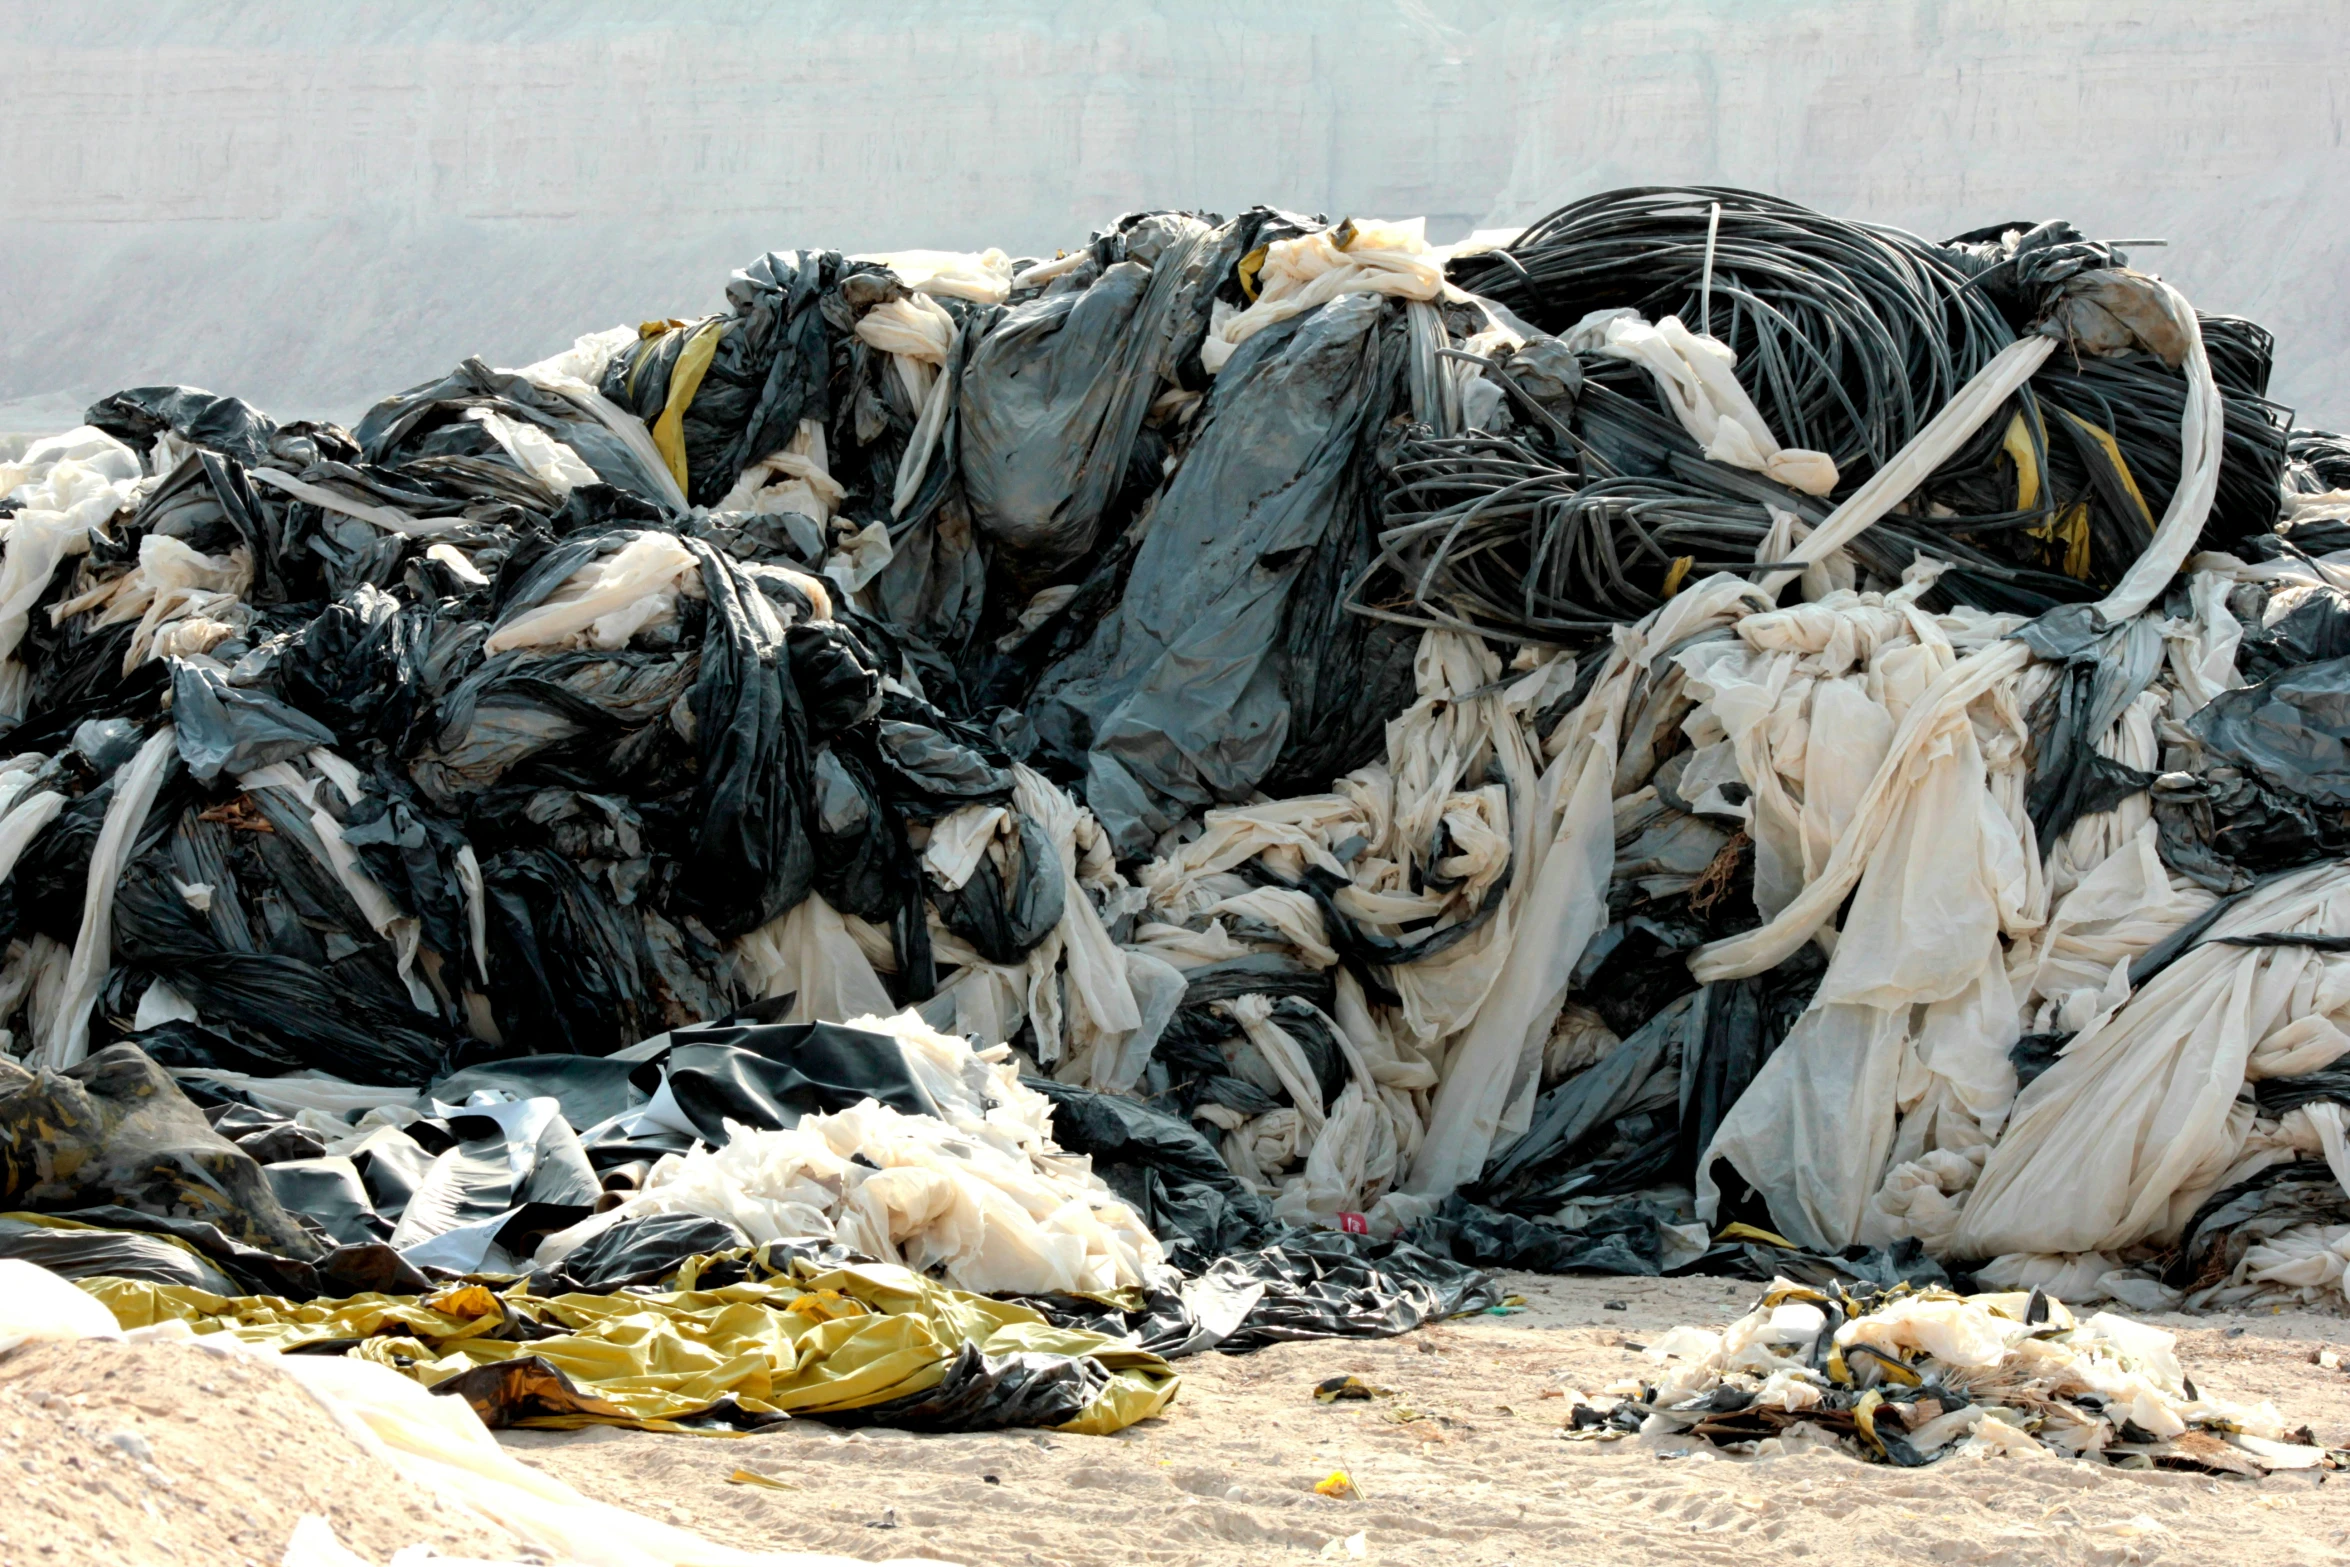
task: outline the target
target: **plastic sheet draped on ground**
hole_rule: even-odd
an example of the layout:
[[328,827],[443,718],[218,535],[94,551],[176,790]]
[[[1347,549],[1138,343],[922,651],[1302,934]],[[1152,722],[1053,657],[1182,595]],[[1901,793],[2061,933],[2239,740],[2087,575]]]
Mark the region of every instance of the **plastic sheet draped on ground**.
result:
[[348,1349],[469,1401],[490,1425],[626,1424],[654,1430],[751,1429],[794,1415],[845,1416],[947,1432],[1036,1424],[1101,1435],[1155,1414],[1175,1395],[1176,1377],[1160,1357],[1081,1330],[1054,1327],[1033,1310],[939,1287],[899,1267],[807,1267],[772,1273],[756,1259],[730,1283],[702,1284],[709,1265],[688,1268],[672,1291],[536,1296],[525,1286],[455,1285],[421,1299],[377,1295],[306,1304],[268,1297],[221,1297],[180,1286],[128,1280],[94,1281],[87,1286],[127,1329],[178,1319],[202,1332],[227,1331],[258,1347],[301,1355]]
[[426,1294],[456,1278],[655,1290],[696,1258],[788,1244],[896,1266],[1179,1352],[1312,1332],[1391,1332],[1481,1302],[1480,1268],[1706,1269],[1876,1287],[1958,1281],[2139,1304],[2338,1299],[2350,1246],[2342,1056],[2350,1051],[2344,672],[2350,653],[2350,458],[2265,398],[2272,343],[2058,221],[1928,240],[1737,191],[1624,190],[1580,200],[1519,233],[1432,246],[1416,221],[1135,213],[1056,257],[772,251],[732,276],[713,315],[604,330],[519,370],[472,360],[337,429],[178,386],[121,391],[61,436],[0,439],[0,1025],[22,1073],[0,1084],[0,1250],[86,1277],[302,1302]]

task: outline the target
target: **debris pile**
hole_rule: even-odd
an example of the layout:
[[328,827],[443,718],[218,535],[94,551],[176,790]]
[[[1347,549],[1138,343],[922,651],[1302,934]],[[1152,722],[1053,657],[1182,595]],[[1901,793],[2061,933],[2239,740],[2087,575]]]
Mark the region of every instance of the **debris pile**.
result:
[[[247,1333],[369,1292],[405,1300],[408,1364],[458,1379],[448,1342],[543,1340],[583,1290],[805,1289],[823,1270],[882,1266],[1164,1354],[1320,1332],[1391,1332],[1489,1298],[1480,1269],[1714,1270],[1842,1287],[1984,1285],[2141,1305],[2339,1300],[2350,1239],[2342,1108],[2350,990],[2343,691],[2350,680],[2350,457],[2265,398],[2272,344],[2058,221],[1930,241],[1739,191],[1631,189],[1580,200],[1521,232],[1432,246],[1418,222],[1140,212],[1060,256],[773,251],[734,275],[715,314],[603,331],[520,370],[472,360],[339,429],[178,386],[115,393],[64,435],[0,443],[0,1029],[0,1250]],[[451,1326],[445,1285],[484,1280],[508,1338]],[[935,1342],[1003,1360],[968,1323]]]
[[1636,1432],[1666,1438],[1683,1433],[1747,1453],[1802,1430],[1878,1462],[1913,1468],[1953,1456],[1984,1456],[2042,1447],[2066,1457],[2099,1458],[2118,1467],[2181,1469],[2256,1477],[2270,1471],[2342,1467],[2350,1455],[2318,1446],[2306,1428],[2289,1432],[2273,1404],[2245,1405],[2203,1395],[2174,1356],[2172,1335],[2106,1311],[2081,1319],[2042,1291],[1959,1296],[1946,1290],[1822,1291],[1779,1279],[1749,1313],[1723,1330],[1677,1327],[1644,1349],[1661,1374],[1572,1399],[1568,1438],[1609,1440]]

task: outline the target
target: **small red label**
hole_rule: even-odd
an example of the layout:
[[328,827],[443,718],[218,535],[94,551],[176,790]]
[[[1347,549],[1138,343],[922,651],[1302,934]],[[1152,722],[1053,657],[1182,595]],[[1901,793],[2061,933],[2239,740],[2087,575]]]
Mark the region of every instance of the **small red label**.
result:
[[1342,1212],[1337,1215],[1340,1232],[1352,1234],[1368,1234],[1367,1218],[1364,1214],[1356,1212]]

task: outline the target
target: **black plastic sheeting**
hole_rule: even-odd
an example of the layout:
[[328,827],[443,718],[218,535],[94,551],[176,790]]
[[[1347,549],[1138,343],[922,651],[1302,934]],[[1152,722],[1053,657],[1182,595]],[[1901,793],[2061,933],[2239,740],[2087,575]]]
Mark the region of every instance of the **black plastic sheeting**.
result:
[[532,1292],[543,1295],[574,1292],[605,1293],[631,1285],[655,1285],[675,1274],[682,1265],[696,1257],[730,1252],[749,1245],[747,1237],[726,1221],[690,1214],[653,1214],[631,1218],[598,1233],[567,1256],[559,1269],[531,1274]]
[[1487,1272],[1422,1250],[1403,1238],[1380,1241],[1328,1231],[1290,1231],[1273,1245],[1220,1258],[1205,1271],[1207,1281],[1229,1288],[1263,1285],[1263,1292],[1236,1329],[1216,1346],[1227,1352],[1241,1352],[1276,1343],[1332,1337],[1390,1338],[1428,1322],[1498,1306],[1503,1297]]
[[714,1144],[726,1140],[725,1120],[762,1130],[795,1126],[804,1114],[838,1112],[870,1098],[905,1114],[938,1117],[938,1107],[906,1067],[902,1053],[892,1038],[832,1024],[788,1025],[720,1025],[672,1031],[666,1057],[638,1068],[637,1085],[650,1089],[663,1069],[680,1111]]
[[109,1276],[191,1288],[226,1296],[238,1293],[237,1284],[193,1249],[159,1236],[121,1230],[44,1225],[0,1214],[0,1257],[30,1262],[68,1279]]
[[[1434,1320],[1499,1303],[1487,1275],[1408,1244],[1277,1224],[1264,1201],[1241,1184],[1193,1125],[1138,1102],[1033,1078],[1028,1083],[1054,1100],[1054,1137],[1064,1149],[1092,1156],[1096,1173],[1132,1205],[1167,1247],[1171,1261],[1231,1297],[1257,1295],[1236,1328],[1217,1337],[1215,1347],[1235,1352],[1298,1337],[1388,1337]],[[1198,1323],[1177,1301],[1158,1300],[1139,1314],[1121,1314],[1123,1327],[1163,1353],[1197,1339]],[[1030,1301],[1062,1321],[1091,1322],[1085,1307]]]
[[1054,1139],[1064,1150],[1091,1156],[1094,1173],[1123,1198],[1163,1244],[1173,1265],[1192,1272],[1253,1242],[1275,1226],[1269,1205],[1237,1178],[1195,1124],[1136,1101],[1032,1077],[1023,1081],[1054,1101]]
[[1884,1247],[1854,1246],[1832,1254],[1805,1249],[1746,1226],[1729,1228],[1701,1253],[1668,1268],[1664,1262],[1663,1230],[1678,1221],[1664,1204],[1627,1197],[1571,1229],[1480,1206],[1457,1193],[1430,1216],[1406,1231],[1406,1238],[1434,1254],[1465,1265],[1541,1273],[1585,1273],[1628,1276],[1727,1276],[1766,1282],[1780,1276],[1823,1287],[1831,1283],[1951,1287],[1954,1278],[1912,1238]]
[[[1778,1046],[1810,1000],[1825,963],[1808,947],[1766,974],[1699,987],[1667,1002],[1595,1064],[1537,1099],[1527,1132],[1496,1150],[1466,1194],[1477,1204],[1537,1218],[1550,1215],[1569,1199],[1623,1194],[1675,1182],[1692,1184],[1698,1161],[1727,1112]],[[1677,946],[1669,971],[1689,983]]]
[[1181,382],[1187,355],[1198,384],[1197,357],[1218,282],[1241,253],[1241,225],[1212,226],[1186,214],[1159,214],[1142,218],[1102,246],[1112,259],[1090,254],[1063,286],[1004,309],[986,324],[958,380],[960,467],[973,526],[994,544],[1006,575],[1041,585],[1090,554],[1128,473],[1150,404],[1163,382]]
[[[561,1368],[539,1355],[526,1355],[472,1367],[432,1385],[432,1394],[464,1399],[489,1429],[502,1429],[538,1419],[576,1415],[628,1424],[632,1417],[617,1405],[580,1389]],[[749,1425],[729,1429],[751,1429],[778,1422],[782,1417],[754,1418]],[[731,1409],[738,1418],[748,1412]]]
[[[475,367],[371,415],[356,446],[280,435],[250,410],[183,389],[124,395],[152,413],[123,427],[249,434],[185,460],[89,558],[96,573],[131,568],[147,535],[255,559],[249,625],[199,659],[160,659],[123,678],[124,627],[33,614],[29,715],[11,740],[55,747],[80,734],[94,750],[62,753],[54,776],[70,803],[18,862],[0,912],[10,933],[74,942],[90,855],[118,767],[169,707],[177,753],[132,854],[114,909],[114,988],[92,1025],[95,1044],[125,1035],[147,981],[165,978],[204,1018],[172,1036],[167,1064],[277,1074],[315,1068],[356,1081],[419,1086],[464,1066],[530,1050],[602,1054],[735,1008],[723,943],[792,909],[812,891],[893,931],[908,999],[930,994],[929,910],[995,960],[1017,963],[1059,919],[1062,881],[1034,824],[1021,819],[1024,862],[1008,882],[935,889],[920,872],[908,832],[960,805],[1010,803],[1010,759],[984,723],[967,723],[884,679],[912,669],[899,634],[844,607],[827,623],[766,545],[737,536],[725,551],[633,492],[586,485],[561,500],[498,453],[470,412],[544,423],[621,485],[653,486],[593,417],[559,397]],[[547,600],[572,574],[655,534],[682,539],[696,582],[671,623],[623,648],[483,652],[490,631]],[[245,465],[438,526],[488,583],[456,576],[409,537],[253,481]],[[414,929],[413,948],[360,910],[337,867],[350,854]],[[356,785],[302,772],[320,748],[350,762]],[[275,763],[295,769],[267,787],[244,782]],[[469,929],[476,876],[483,928]]]
[[839,1426],[885,1425],[936,1433],[989,1431],[1021,1426],[1054,1427],[1078,1418],[1110,1383],[1110,1372],[1092,1357],[1030,1352],[987,1355],[975,1344],[965,1344],[936,1388],[853,1410],[827,1412],[814,1417]]
[[1085,799],[1123,854],[1145,853],[1160,834],[1204,806],[1282,789],[1285,777],[1324,781],[1371,755],[1386,718],[1409,703],[1413,636],[1342,613],[1338,589],[1371,560],[1374,495],[1368,449],[1385,419],[1404,355],[1401,323],[1375,296],[1353,295],[1248,339],[1218,375],[1199,436],[1158,502],[1117,604],[1082,648],[1044,670],[1030,715],[1048,748],[1084,772]]
[[2190,731],[2209,749],[2256,773],[2267,784],[2337,813],[2350,807],[2350,655],[2287,669],[2253,686],[2220,693],[2188,722]]
[[2184,1227],[2164,1280],[2175,1288],[2187,1288],[2204,1281],[2229,1278],[2251,1247],[2299,1226],[2337,1226],[2350,1222],[2350,1196],[2321,1161],[2288,1159],[2207,1197]]
[[[337,1299],[363,1293],[414,1295],[428,1292],[433,1281],[384,1243],[332,1247],[314,1264],[235,1242],[210,1223],[143,1213],[111,1204],[42,1213],[42,1217],[73,1221],[89,1229],[46,1232],[69,1237],[138,1235],[179,1242],[233,1286],[229,1294],[277,1296],[294,1300]],[[92,1240],[87,1251],[59,1245],[42,1258],[14,1252],[68,1278],[92,1277],[114,1270],[101,1264],[112,1255]]]

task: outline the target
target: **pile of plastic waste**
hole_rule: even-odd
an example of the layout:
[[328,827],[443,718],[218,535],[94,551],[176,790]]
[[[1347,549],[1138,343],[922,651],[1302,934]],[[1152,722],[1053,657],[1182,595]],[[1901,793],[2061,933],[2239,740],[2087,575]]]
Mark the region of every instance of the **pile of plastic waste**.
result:
[[239,1301],[427,1293],[469,1276],[536,1291],[681,1289],[680,1270],[884,1265],[1170,1352],[1319,1332],[1391,1332],[1478,1301],[1490,1266],[1984,1285],[2149,1304],[2339,1299],[2350,1246],[2349,1009],[2350,446],[2265,400],[2272,344],[2061,223],[2005,225],[1937,243],[1742,192],[1631,190],[1582,200],[1522,232],[1431,246],[1417,222],[1133,213],[1064,255],[773,251],[733,276],[714,315],[613,329],[519,370],[472,360],[340,429],[177,386],[118,392],[65,434],[0,444],[0,1023],[18,1075],[0,1086],[0,1254]]
[[1958,1296],[1946,1290],[1821,1290],[1777,1280],[1753,1310],[1721,1331],[1678,1327],[1644,1348],[1661,1373],[1570,1400],[1569,1439],[1610,1440],[1635,1432],[1663,1439],[1685,1434],[1751,1453],[1799,1428],[1874,1461],[1914,1468],[1953,1456],[1981,1456],[2044,1448],[2069,1458],[2100,1458],[2119,1467],[2184,1469],[2253,1476],[2276,1470],[2342,1467],[2350,1455],[2317,1445],[2307,1427],[2289,1431],[2273,1404],[2246,1405],[2202,1394],[2176,1358],[2173,1335],[2107,1311],[2082,1320],[2043,1291]]

